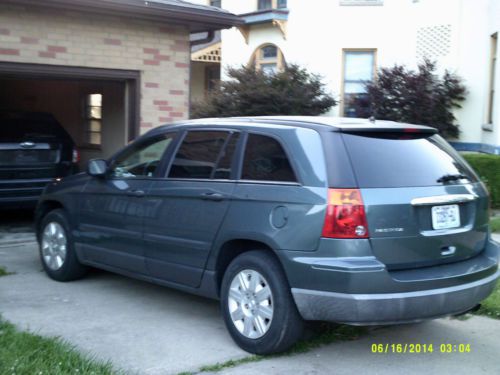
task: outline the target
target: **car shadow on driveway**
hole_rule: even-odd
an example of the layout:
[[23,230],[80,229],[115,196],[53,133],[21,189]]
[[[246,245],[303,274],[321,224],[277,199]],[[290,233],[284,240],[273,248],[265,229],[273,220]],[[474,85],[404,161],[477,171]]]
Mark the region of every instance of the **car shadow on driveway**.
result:
[[0,210],[0,246],[30,242],[35,241],[34,228],[33,219],[34,221],[34,211],[26,209],[18,209],[16,210],[11,209],[7,210]]

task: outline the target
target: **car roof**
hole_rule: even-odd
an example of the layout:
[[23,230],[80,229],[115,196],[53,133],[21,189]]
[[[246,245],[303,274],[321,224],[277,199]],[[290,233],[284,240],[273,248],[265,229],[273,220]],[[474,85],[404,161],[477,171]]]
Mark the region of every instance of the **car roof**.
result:
[[307,128],[324,131],[351,132],[355,133],[360,132],[399,132],[422,133],[437,133],[436,129],[431,127],[383,120],[354,118],[317,116],[255,116],[252,117],[206,118],[176,122],[169,125],[163,125],[153,130],[159,130],[172,129],[172,127],[209,126],[218,126],[227,127],[228,125],[245,126],[253,126],[278,125]]

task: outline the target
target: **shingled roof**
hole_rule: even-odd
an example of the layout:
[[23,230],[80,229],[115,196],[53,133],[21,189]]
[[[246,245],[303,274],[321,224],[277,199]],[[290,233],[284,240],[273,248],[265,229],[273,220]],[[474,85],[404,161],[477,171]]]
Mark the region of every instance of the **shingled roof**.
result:
[[191,32],[213,31],[232,27],[244,23],[239,17],[229,12],[216,7],[194,4],[187,1],[179,0],[45,0],[41,2],[38,0],[3,0],[10,3],[23,4],[48,8],[68,9],[78,11],[109,14],[160,21],[187,25]]

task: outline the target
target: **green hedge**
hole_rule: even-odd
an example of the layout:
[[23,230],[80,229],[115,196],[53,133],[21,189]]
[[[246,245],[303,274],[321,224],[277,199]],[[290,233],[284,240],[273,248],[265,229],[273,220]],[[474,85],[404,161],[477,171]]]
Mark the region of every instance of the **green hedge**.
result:
[[475,170],[488,187],[491,197],[492,208],[500,208],[500,155],[480,154],[464,154],[462,155]]

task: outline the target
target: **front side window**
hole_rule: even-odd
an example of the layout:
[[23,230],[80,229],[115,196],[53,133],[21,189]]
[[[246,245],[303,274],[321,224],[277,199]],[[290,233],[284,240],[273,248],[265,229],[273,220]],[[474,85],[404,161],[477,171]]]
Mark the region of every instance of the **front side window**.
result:
[[296,182],[297,180],[287,156],[281,144],[275,139],[262,135],[250,134],[247,141],[244,158],[242,174],[242,179],[246,180],[269,181],[292,182]]
[[169,174],[169,178],[206,179],[212,178],[216,170],[217,163],[222,150],[225,145],[230,132],[218,131],[191,131],[188,132],[179,149],[172,164]]
[[86,136],[85,134],[86,143],[90,145],[100,146],[102,141],[102,94],[98,93],[94,93],[86,96],[85,101],[84,116],[85,122]]
[[278,0],[277,3],[277,7],[281,9],[283,8],[287,8],[287,0]]
[[221,8],[221,0],[210,0],[210,3],[208,3],[212,6],[216,7]]
[[375,50],[357,51],[352,51],[346,50],[344,53],[344,66],[343,89],[343,112],[345,117],[369,117],[368,109],[366,104],[367,100],[367,95],[365,83],[374,79],[375,69]]
[[174,134],[168,134],[161,137],[137,146],[130,149],[116,159],[112,164],[111,173],[113,177],[123,178],[152,177],[160,163],[163,154],[174,138]]

